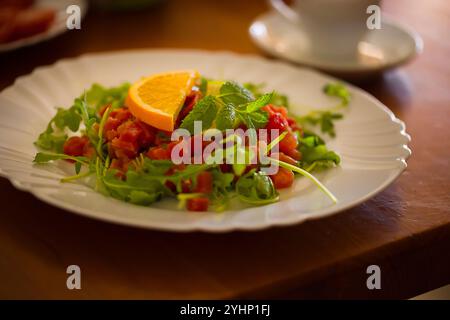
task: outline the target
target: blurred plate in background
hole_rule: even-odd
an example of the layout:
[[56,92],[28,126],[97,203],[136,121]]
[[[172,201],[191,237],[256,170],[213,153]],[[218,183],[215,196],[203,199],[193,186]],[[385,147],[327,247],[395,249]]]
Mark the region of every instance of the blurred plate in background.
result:
[[80,6],[81,16],[83,18],[87,10],[87,0],[38,0],[33,4],[32,8],[47,8],[55,10],[55,19],[47,30],[28,37],[21,38],[10,42],[0,43],[0,52],[4,52],[35,44],[55,37],[69,30],[67,29],[66,22],[69,15],[67,14],[66,9],[71,5],[75,5]]

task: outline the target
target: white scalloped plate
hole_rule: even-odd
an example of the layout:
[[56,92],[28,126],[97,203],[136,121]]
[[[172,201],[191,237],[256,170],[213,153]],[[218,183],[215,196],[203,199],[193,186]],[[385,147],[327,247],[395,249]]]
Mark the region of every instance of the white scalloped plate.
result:
[[[106,197],[81,184],[59,183],[60,179],[69,173],[66,164],[33,165],[32,161],[36,151],[33,142],[55,112],[55,106],[67,106],[85,89],[95,82],[108,86],[116,85],[124,81],[133,81],[144,75],[170,70],[197,68],[202,74],[212,78],[234,79],[240,82],[266,82],[268,91],[274,89],[288,94],[294,104],[325,108],[337,102],[322,94],[321,88],[327,83],[335,79],[308,69],[295,67],[284,63],[266,60],[262,58],[229,53],[182,50],[143,50],[112,53],[90,54],[74,59],[62,60],[51,66],[38,68],[29,75],[17,79],[14,85],[0,93],[0,174],[10,180],[19,189],[27,191],[44,201],[66,210],[94,218],[126,225],[175,231],[190,231],[199,230],[213,232],[237,230],[255,230],[277,225],[292,225],[309,219],[323,217],[354,206],[377,194],[394,181],[406,167],[406,160],[411,153],[407,145],[411,138],[405,133],[404,123],[397,119],[390,110],[373,97],[359,89],[349,85],[353,98],[343,120],[339,121],[336,128],[338,138],[328,141],[330,148],[337,151],[342,157],[342,165],[323,174],[319,177],[340,201],[335,205],[304,178],[298,178],[290,190],[282,192],[280,202],[262,207],[241,207],[235,203],[228,211],[221,213],[195,213],[177,210],[174,200],[165,200],[151,207],[139,207]],[[293,107],[294,112],[304,112],[303,108]]]

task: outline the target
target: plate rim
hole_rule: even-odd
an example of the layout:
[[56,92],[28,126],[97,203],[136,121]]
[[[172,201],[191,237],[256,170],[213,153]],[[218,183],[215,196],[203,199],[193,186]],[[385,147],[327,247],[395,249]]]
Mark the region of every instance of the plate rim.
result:
[[339,81],[367,99],[389,116],[390,121],[400,124],[399,134],[406,138],[406,142],[402,144],[407,153],[401,160],[402,166],[379,186],[356,201],[350,202],[337,210],[333,210],[333,206],[317,211],[314,216],[297,216],[296,220],[274,221],[252,225],[240,225],[232,224],[221,226],[207,226],[195,224],[179,225],[156,225],[128,219],[124,216],[106,216],[99,211],[79,208],[62,200],[53,199],[36,188],[25,186],[17,179],[0,167],[0,176],[8,179],[16,189],[30,193],[38,199],[48,204],[81,216],[110,223],[143,229],[157,230],[171,232],[197,232],[220,233],[239,231],[259,231],[274,227],[297,225],[304,222],[330,216],[357,206],[383,191],[394,182],[407,167],[406,160],[411,156],[412,152],[409,146],[412,137],[406,132],[406,124],[396,117],[392,111],[374,96],[350,83],[316,70],[303,66],[297,66],[282,61],[269,59],[255,54],[245,54],[222,50],[215,51],[200,49],[139,48],[134,49],[85,53],[78,56],[60,59],[51,64],[36,67],[32,72],[18,77],[12,84],[1,91],[0,96],[5,92],[12,89],[18,81],[31,76],[38,71],[48,69],[60,63],[69,63],[77,60],[95,57],[132,54],[137,53],[145,53],[162,54],[166,53],[185,54],[221,55],[239,59],[243,57],[258,60],[262,62],[287,66],[296,69],[303,69],[308,72],[318,74],[322,77]]

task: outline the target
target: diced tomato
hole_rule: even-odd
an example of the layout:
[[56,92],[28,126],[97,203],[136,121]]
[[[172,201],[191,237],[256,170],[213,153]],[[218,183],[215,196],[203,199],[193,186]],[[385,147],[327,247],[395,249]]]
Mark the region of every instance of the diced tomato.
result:
[[294,180],[294,175],[292,171],[288,169],[281,167],[280,166],[278,171],[275,175],[271,175],[270,177],[276,189],[278,189],[287,188],[291,186]]
[[297,161],[293,158],[287,155],[282,152],[278,153],[272,153],[270,157],[277,158],[281,161],[285,162],[292,165],[297,165]]
[[176,191],[176,185],[171,181],[166,181],[165,184],[165,186],[169,189],[174,193],[176,193],[177,189]]
[[164,144],[170,141],[170,134],[163,133],[162,131],[158,131],[157,135],[156,133],[154,144],[157,146]]
[[203,211],[207,211],[208,209],[209,202],[208,198],[195,198],[193,199],[189,199],[187,200],[187,204],[186,206],[189,211],[199,211],[197,212]]
[[184,105],[179,114],[177,120],[177,127],[181,124],[182,120],[191,112],[194,106],[201,97],[202,95],[200,91],[198,90],[193,90],[186,98]]
[[107,133],[112,130],[117,130],[117,129],[122,123],[121,121],[115,118],[109,117],[106,121],[104,127],[104,133]]
[[182,180],[181,183],[181,188],[183,193],[190,193],[192,188],[192,182],[189,178],[189,180]]
[[288,113],[287,109],[283,106],[281,106],[269,105],[269,107],[274,111],[272,112],[280,113],[283,117],[287,118],[288,114]]
[[128,108],[120,108],[118,109],[117,109],[115,114],[114,117],[122,122],[132,118],[132,115]]
[[120,178],[124,179],[125,177],[125,173],[128,169],[129,164],[129,160],[123,158],[121,159],[113,159],[111,162],[110,169],[115,169],[119,171],[116,174],[117,177]]
[[267,105],[261,108],[261,110],[266,111],[269,115],[269,116],[273,114],[274,113],[273,109],[272,109],[270,104]]
[[287,119],[289,126],[290,127],[292,131],[299,131],[301,135],[303,133],[302,129],[299,124],[295,121],[295,119],[288,117],[287,118]]
[[302,159],[302,155],[300,151],[296,149],[291,149],[291,151],[290,149],[288,153],[287,151],[287,156],[288,156],[298,161]]
[[118,137],[118,134],[116,130],[110,130],[104,133],[105,140],[106,139],[108,141],[112,141],[113,139]]
[[170,154],[168,151],[168,149],[161,146],[157,147],[153,147],[148,150],[147,155],[150,159],[157,160],[169,160],[170,158]]
[[83,154],[84,149],[87,144],[89,144],[89,141],[87,137],[83,137],[73,136],[75,137],[71,137],[64,143],[63,148],[64,154],[71,156],[82,156]]
[[288,123],[286,119],[282,114],[278,113],[274,113],[270,115],[266,127],[268,130],[273,129],[277,129],[281,131],[283,131],[287,129],[288,127]]
[[121,161],[117,159],[113,159],[111,162],[110,169],[114,169],[121,170],[122,166],[122,165]]
[[114,138],[111,143],[111,147],[113,152],[117,158],[135,158],[138,153],[138,147],[136,143],[125,141],[119,138]]
[[298,150],[297,149],[298,143],[297,136],[290,132],[280,141],[279,146],[280,151],[289,156],[297,160],[300,160],[300,154]]
[[133,143],[137,143],[140,136],[142,133],[142,129],[134,122],[128,121],[120,125],[118,129],[119,137],[120,140]]
[[96,153],[95,149],[90,143],[86,143],[83,149],[83,156],[90,158],[94,157]]
[[136,124],[141,130],[141,134],[138,140],[138,141],[140,148],[146,149],[147,148],[154,143],[156,134],[156,130],[152,127],[138,120],[136,120]]
[[208,194],[212,192],[213,184],[213,178],[211,173],[207,171],[206,171],[199,173],[197,177],[197,184],[195,188],[195,192],[203,193]]
[[231,172],[232,170],[232,166],[229,164],[223,163],[225,164],[221,164],[219,165],[221,172],[226,173]]

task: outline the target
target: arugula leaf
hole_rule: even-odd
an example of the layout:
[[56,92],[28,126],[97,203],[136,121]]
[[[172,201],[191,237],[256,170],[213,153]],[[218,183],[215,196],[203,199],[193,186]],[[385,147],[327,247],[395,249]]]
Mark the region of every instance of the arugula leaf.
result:
[[144,181],[149,181],[154,180],[159,182],[164,185],[168,181],[172,182],[177,186],[177,190],[181,190],[183,180],[191,179],[195,185],[197,175],[201,172],[213,167],[212,165],[204,164],[196,165],[198,164],[192,164],[186,167],[184,170],[176,171],[171,175],[166,175],[167,171],[174,165],[170,160],[152,160],[148,158],[144,158],[144,163],[141,169],[138,173],[140,178]]
[[246,174],[239,178],[239,179],[236,183],[236,191],[241,201],[251,204],[256,205],[262,205],[271,203],[279,201],[279,196],[270,178],[262,172],[255,172],[255,169]]
[[201,77],[199,88],[199,89],[202,94],[202,96],[206,96],[207,95],[208,85],[208,80],[206,79],[207,78]]
[[237,106],[248,103],[254,100],[253,94],[248,90],[241,86],[237,83],[233,81],[228,81],[223,84],[220,89],[220,94],[219,96],[225,104],[232,104],[235,106]]
[[64,108],[58,108],[55,117],[53,118],[53,122],[56,127],[62,130],[67,126],[70,130],[74,132],[78,130],[80,124],[81,118],[76,111],[76,108],[62,109]]
[[75,173],[78,175],[80,173],[82,165],[82,163],[78,162],[76,162],[75,165]]
[[212,204],[216,211],[223,211],[227,207],[229,202],[231,198],[231,194],[233,187],[234,175],[231,173],[224,173],[217,168],[215,168],[211,171],[213,176],[213,189],[211,195]]
[[[87,102],[86,95],[84,99],[76,98],[74,105],[78,109],[80,114],[81,114],[82,120],[85,126],[85,131],[86,135],[89,139],[91,144],[95,147],[98,143],[99,135],[93,126],[98,120],[96,117],[95,113],[90,112],[90,108]],[[102,156],[101,153],[97,155]]]
[[301,162],[303,167],[307,168],[307,171],[311,171],[314,169],[318,169],[329,168],[340,163],[340,156],[333,151],[328,150],[326,146],[324,141],[318,136],[314,134],[309,132],[305,132],[305,136],[300,139],[300,145],[299,150],[302,154],[302,158]]
[[41,149],[54,151],[58,153],[62,153],[63,151],[63,146],[68,137],[67,134],[63,133],[54,133],[52,128],[51,130],[47,130],[40,134],[38,138],[35,142],[34,144]]
[[213,96],[206,96],[206,97],[197,102],[190,113],[184,118],[179,128],[187,129],[191,134],[194,134],[194,121],[202,121],[202,130],[206,130],[206,129],[210,128],[213,122],[216,117],[217,111],[217,107],[215,99]]
[[300,150],[302,153],[302,163],[312,164],[313,162],[320,161],[330,161],[337,165],[340,163],[340,157],[333,151],[328,150],[326,146],[324,145],[318,145],[320,146],[312,147],[301,147]]
[[50,153],[49,153],[40,152],[35,155],[35,157],[33,161],[35,163],[45,163],[56,160],[72,160],[81,164],[83,164],[88,165],[89,159],[85,157],[75,157],[64,154]]
[[35,145],[45,150],[51,150],[62,154],[63,149],[63,145],[67,138],[68,137],[64,130],[66,127],[74,132],[78,130],[80,125],[81,117],[78,113],[78,107],[73,106],[68,109],[58,108],[56,114],[50,121],[45,131],[40,134],[38,138],[35,142]]
[[153,160],[149,158],[145,157],[144,160],[143,168],[142,168],[144,172],[150,173],[156,175],[163,176],[173,165],[173,163],[169,160]]
[[129,202],[138,205],[144,206],[148,206],[153,203],[157,201],[161,198],[162,194],[160,193],[148,193],[148,192],[132,190],[128,196],[129,200]]
[[330,83],[325,85],[323,89],[323,92],[327,95],[331,97],[336,97],[340,99],[341,101],[341,106],[346,106],[349,104],[351,96],[347,88],[342,84],[338,82],[336,83]]
[[325,142],[321,137],[310,131],[306,130],[305,129],[303,136],[304,137],[299,137],[301,144],[305,145],[308,147],[314,147],[323,144],[325,144]]
[[215,119],[216,128],[219,130],[233,129],[235,125],[236,115],[235,109],[233,105],[229,104],[226,104],[221,108],[217,114],[216,121]]
[[[94,110],[98,112],[100,108],[107,104],[111,104],[113,108],[119,107],[123,106],[130,86],[130,84],[126,82],[115,87],[106,88],[101,85],[96,83],[92,85],[90,89],[86,93],[86,103],[90,106],[92,106]],[[83,95],[78,98],[83,99],[85,95]]]
[[321,131],[331,136],[331,137],[335,137],[336,133],[335,134],[334,120],[338,120],[343,118],[343,114],[330,111],[313,111],[308,114],[304,116],[300,116],[295,117],[297,121],[301,124],[320,125]]
[[127,171],[126,180],[122,180],[116,177],[116,170],[108,170],[101,179],[109,194],[110,195],[115,198],[141,205],[148,205],[160,199],[166,191],[164,186],[157,180],[148,178],[132,170]]

